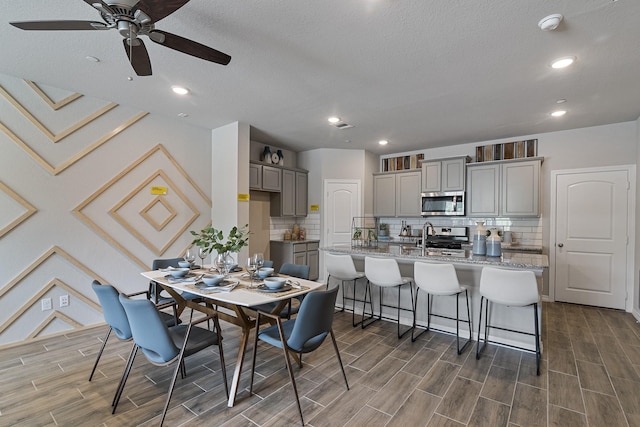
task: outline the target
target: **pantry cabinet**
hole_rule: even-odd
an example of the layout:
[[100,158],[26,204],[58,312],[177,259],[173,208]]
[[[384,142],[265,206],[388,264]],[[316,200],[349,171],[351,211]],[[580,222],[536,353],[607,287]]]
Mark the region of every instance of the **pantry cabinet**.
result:
[[498,216],[513,217],[540,217],[540,170],[542,159],[536,158],[517,161],[486,162],[467,165],[467,184],[466,189],[467,215],[474,217],[494,217]]

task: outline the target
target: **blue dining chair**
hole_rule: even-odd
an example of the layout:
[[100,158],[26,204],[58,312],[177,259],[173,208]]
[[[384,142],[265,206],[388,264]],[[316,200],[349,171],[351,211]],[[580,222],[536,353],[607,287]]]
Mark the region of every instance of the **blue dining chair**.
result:
[[[207,316],[196,321],[191,322],[187,325],[180,325],[169,328],[160,318],[152,302],[148,300],[135,300],[121,294],[119,298],[128,318],[134,342],[134,348],[128,361],[119,387],[113,407],[114,414],[139,348],[151,363],[157,366],[167,366],[176,362],[175,369],[170,384],[160,423],[161,427],[166,415],[177,378],[178,372],[182,371],[184,376],[184,358],[214,345],[218,346],[220,365],[226,392],[227,399],[229,394],[219,321],[216,315]],[[214,325],[214,331],[194,326],[208,320],[212,320]]]
[[[281,274],[308,280],[310,272],[310,267],[307,265],[300,265],[289,263],[283,263],[278,273]],[[290,299],[289,303],[284,307],[280,313],[280,317],[290,319],[292,314],[296,314],[299,310],[299,306],[293,306]],[[268,303],[252,307],[255,311],[260,310],[266,312],[272,312],[278,304],[276,303]],[[301,303],[304,297],[303,295],[295,298]]]
[[309,353],[319,348],[329,334],[348,390],[349,386],[338,348],[332,328],[334,309],[338,288],[335,287],[329,290],[321,291],[314,291],[307,294],[302,303],[297,318],[283,321],[279,315],[258,311],[256,324],[260,325],[261,317],[266,316],[275,321],[275,325],[267,327],[262,330],[257,329],[252,358],[251,379],[249,391],[252,395],[258,340],[283,350],[289,375],[296,399],[302,425],[304,425],[304,419],[289,355],[290,351],[298,354]]
[[[118,339],[122,341],[127,341],[132,339],[132,335],[127,316],[118,298],[119,292],[113,285],[103,284],[97,280],[93,280],[91,286],[97,296],[103,311],[103,315],[109,328],[98,353],[92,370],[89,379],[91,381],[112,331]],[[159,312],[162,320],[168,326],[172,326],[181,321],[179,319],[164,312]],[[146,291],[128,294],[129,297],[140,295],[144,295],[148,297],[148,293]]]

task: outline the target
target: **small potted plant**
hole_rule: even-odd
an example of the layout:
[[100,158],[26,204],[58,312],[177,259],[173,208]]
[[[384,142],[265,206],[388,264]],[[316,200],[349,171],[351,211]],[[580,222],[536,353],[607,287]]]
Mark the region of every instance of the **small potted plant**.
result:
[[378,232],[378,236],[383,237],[385,237],[389,235],[389,224],[384,223],[380,223],[378,227],[379,231]]

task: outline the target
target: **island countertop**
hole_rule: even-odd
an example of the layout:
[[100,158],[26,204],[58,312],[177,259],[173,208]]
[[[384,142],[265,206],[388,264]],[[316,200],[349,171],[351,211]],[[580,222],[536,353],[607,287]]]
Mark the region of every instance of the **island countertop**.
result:
[[471,250],[465,250],[427,249],[427,254],[423,256],[420,248],[413,246],[407,246],[380,244],[378,248],[356,247],[347,244],[320,248],[326,252],[347,254],[358,257],[371,256],[379,256],[395,258],[400,262],[430,261],[437,262],[444,262],[461,265],[495,266],[516,269],[525,269],[540,272],[549,266],[548,256],[543,254],[514,252],[503,252],[500,257],[493,257],[473,255]]

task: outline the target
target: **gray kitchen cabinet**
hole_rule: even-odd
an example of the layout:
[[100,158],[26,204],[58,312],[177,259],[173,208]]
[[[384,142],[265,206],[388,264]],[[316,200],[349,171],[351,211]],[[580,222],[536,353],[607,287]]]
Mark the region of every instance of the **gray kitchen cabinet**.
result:
[[273,217],[300,217],[307,216],[307,208],[308,180],[306,172],[298,171],[287,169],[281,169],[282,177],[282,183],[281,192],[272,194],[270,204],[270,215]]
[[461,191],[465,191],[465,184],[466,164],[469,158],[466,156],[437,160],[432,160],[422,163],[422,192],[436,192]]
[[277,192],[281,191],[282,170],[281,169],[269,166],[252,163],[249,164],[249,185],[250,189],[273,192]]
[[540,174],[541,158],[530,160],[479,163],[467,166],[467,215],[477,217],[491,217],[495,216],[516,217],[540,217],[539,203],[540,195]]
[[270,241],[270,254],[274,264],[274,268],[277,272],[284,263],[291,263],[301,265],[308,265],[310,268],[309,280],[317,280],[319,276],[319,241],[314,240],[308,241]]
[[421,215],[420,202],[420,198],[422,175],[421,170],[407,171],[391,173],[384,173],[374,174],[374,216],[379,217],[410,217],[414,216],[418,217]]

